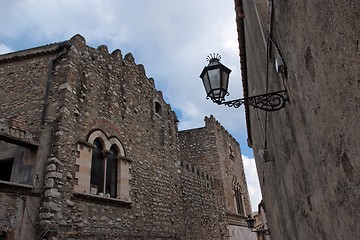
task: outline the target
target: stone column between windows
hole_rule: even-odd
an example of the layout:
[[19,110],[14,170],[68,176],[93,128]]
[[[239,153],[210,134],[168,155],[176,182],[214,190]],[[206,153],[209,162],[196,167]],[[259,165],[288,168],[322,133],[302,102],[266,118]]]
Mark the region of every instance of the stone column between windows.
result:
[[103,176],[102,178],[103,180],[103,194],[105,197],[106,193],[106,188],[107,166],[108,157],[111,153],[110,150],[105,149],[102,153],[103,157],[103,174],[102,172]]

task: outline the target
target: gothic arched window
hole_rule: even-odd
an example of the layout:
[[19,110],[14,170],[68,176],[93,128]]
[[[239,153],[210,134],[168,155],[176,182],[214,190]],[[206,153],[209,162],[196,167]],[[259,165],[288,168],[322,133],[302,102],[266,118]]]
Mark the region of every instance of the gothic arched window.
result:
[[130,192],[131,187],[130,184],[130,166],[132,161],[126,157],[125,148],[118,138],[115,136],[108,137],[102,130],[96,129],[89,134],[86,141],[78,141],[78,155],[76,158],[76,164],[78,168],[75,174],[76,182],[74,186],[74,189],[77,193],[88,194],[118,199],[129,203],[131,201]]
[[103,147],[99,138],[96,138],[93,143],[95,147],[93,150],[92,154],[91,171],[91,175],[90,182],[91,188],[96,188],[98,193],[99,192],[103,192],[104,186],[103,178],[104,168],[104,167]]
[[236,204],[237,214],[241,215],[245,215],[244,207],[243,202],[243,196],[239,187],[235,187],[234,192],[235,202]]
[[110,148],[110,152],[107,158],[106,169],[106,185],[105,183],[106,189],[106,194],[110,194],[110,197],[116,197],[117,195],[117,184],[118,158],[118,151],[114,145],[113,144]]

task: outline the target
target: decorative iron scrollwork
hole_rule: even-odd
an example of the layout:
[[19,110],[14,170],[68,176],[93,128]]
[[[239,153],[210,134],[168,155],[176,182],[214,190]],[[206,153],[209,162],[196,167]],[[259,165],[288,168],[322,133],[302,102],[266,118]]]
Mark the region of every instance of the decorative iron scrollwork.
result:
[[281,109],[286,106],[285,105],[287,101],[289,101],[286,90],[281,90],[283,91],[274,92],[266,94],[252,96],[247,98],[238,99],[224,102],[214,101],[215,102],[220,105],[225,105],[231,107],[239,108],[242,105],[250,105],[256,108],[267,111],[276,111]]

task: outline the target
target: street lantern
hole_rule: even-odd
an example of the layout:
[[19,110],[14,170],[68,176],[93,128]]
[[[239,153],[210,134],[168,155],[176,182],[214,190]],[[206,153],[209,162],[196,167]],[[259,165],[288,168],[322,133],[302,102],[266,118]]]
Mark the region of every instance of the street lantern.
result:
[[256,229],[255,228],[255,219],[250,216],[252,215],[248,215],[248,218],[246,220],[248,227],[249,228],[250,228],[252,232],[256,232],[259,235],[270,235],[270,233],[269,229],[265,229],[265,227],[266,226],[262,225]]
[[220,62],[221,56],[214,53],[207,57],[207,59],[209,62],[208,66],[204,67],[204,68],[200,76],[203,82],[208,99],[209,97],[213,102],[220,103],[225,100],[225,96],[228,95],[228,87],[229,75],[231,70],[222,64]]
[[287,96],[287,91],[285,90],[257,95],[245,98],[238,99],[229,101],[225,101],[225,96],[229,95],[228,91],[228,87],[229,75],[231,70],[222,64],[220,63],[221,55],[213,53],[215,54],[211,54],[206,58],[209,62],[208,66],[204,67],[203,71],[201,72],[200,77],[202,79],[205,89],[207,95],[206,98],[210,98],[211,100],[219,105],[226,105],[226,106],[238,108],[242,105],[252,106],[259,109],[267,111],[276,111],[282,109],[289,100]]
[[248,226],[248,228],[253,229],[255,228],[255,220],[250,216],[252,215],[248,215],[248,217],[246,221]]

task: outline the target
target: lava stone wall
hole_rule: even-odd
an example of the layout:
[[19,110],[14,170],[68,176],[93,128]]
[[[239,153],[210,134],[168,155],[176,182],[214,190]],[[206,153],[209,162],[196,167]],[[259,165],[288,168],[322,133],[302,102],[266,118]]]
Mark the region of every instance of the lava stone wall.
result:
[[187,162],[180,162],[182,196],[183,216],[185,224],[185,239],[211,239],[215,240],[220,239],[228,239],[228,234],[226,230],[227,223],[226,220],[225,208],[218,180],[214,179],[214,177]]
[[[0,80],[1,84],[0,93],[2,100],[0,111],[0,122],[1,145],[0,157],[3,158],[14,156],[20,156],[14,161],[11,179],[10,183],[2,182],[0,188],[0,200],[1,204],[0,213],[0,231],[12,239],[34,239],[38,238],[42,231],[37,224],[38,222],[43,180],[44,160],[48,154],[49,149],[48,142],[45,135],[51,135],[51,131],[45,130],[43,123],[47,89],[49,81],[49,73],[52,67],[51,62],[60,51],[58,43],[46,46],[7,54],[0,56]],[[7,143],[10,139],[11,144]]]
[[[0,209],[0,232],[5,235],[10,239],[37,239],[37,230],[35,225],[37,221],[38,213],[38,209],[40,205],[40,196],[31,196],[26,193],[19,191],[14,191],[14,189],[10,188],[6,185],[0,184],[1,189],[0,198],[1,202]],[[31,188],[27,188],[24,192],[30,192]]]
[[[147,78],[142,65],[136,65],[131,54],[126,55],[124,59],[118,49],[110,55],[105,45],[96,49],[86,46],[85,39],[77,34],[70,41],[72,45],[65,58],[61,59],[55,68],[53,85],[50,92],[48,118],[57,119],[58,123],[54,130],[55,137],[51,154],[58,162],[49,169],[53,183],[46,187],[48,194],[44,200],[59,207],[44,209],[40,224],[55,232],[54,237],[83,239],[96,238],[101,234],[102,237],[152,239],[158,238],[177,239],[181,234],[183,221],[177,219],[181,212],[181,194],[178,186],[180,182],[175,163],[178,157],[177,144],[177,120],[175,114],[164,101],[161,93],[155,89],[153,80]],[[86,141],[89,134],[93,129],[100,129],[108,136],[116,136],[124,146],[127,158],[131,159],[131,206],[110,204],[101,200],[86,202],[73,196],[76,169],[77,141]],[[161,112],[155,112],[155,101],[161,105]]]
[[[14,224],[15,239],[22,239],[24,235],[31,239],[97,239],[101,238],[116,239],[227,239],[227,213],[234,210],[226,201],[224,194],[224,184],[230,184],[230,179],[224,180],[225,169],[239,169],[232,166],[219,166],[228,153],[228,144],[232,145],[236,160],[240,154],[239,146],[233,139],[219,144],[217,131],[226,132],[224,139],[230,139],[229,134],[212,118],[205,124],[209,129],[203,131],[196,129],[178,134],[176,115],[163,99],[162,93],[155,89],[154,80],[146,76],[144,68],[141,64],[136,64],[132,54],[127,54],[123,57],[119,49],[109,53],[106,46],[100,46],[96,49],[87,46],[83,36],[77,35],[68,41],[0,56],[1,79],[6,84],[0,90],[4,96],[10,96],[2,102],[1,120],[10,123],[18,121],[25,133],[36,136],[31,140],[34,153],[33,186],[14,186],[10,183],[5,183],[6,188],[1,188],[0,200],[8,207],[0,209],[0,221],[7,221],[7,216],[16,216]],[[76,161],[79,157],[79,145],[91,147],[91,143],[86,143],[93,130],[101,130],[108,138],[115,137],[124,145],[126,159],[130,160],[130,198],[126,200],[114,199],[76,192],[74,189],[78,182]],[[187,136],[191,136],[190,145],[183,143],[188,141]],[[198,144],[204,139],[210,139],[207,143]],[[198,157],[203,160],[196,163]],[[29,213],[26,219],[25,210]],[[236,162],[228,159],[231,164]],[[207,161],[210,156],[213,160]]]
[[43,115],[44,103],[49,73],[49,69],[51,68],[51,61],[56,55],[56,47],[49,45],[41,50],[35,49],[27,50],[15,53],[11,53],[0,56],[0,81],[2,86],[0,90],[2,98],[0,113],[0,119],[3,121],[7,121],[13,117],[18,116],[22,117],[25,122],[26,129],[23,129],[34,133],[40,131],[41,119]]
[[247,187],[239,144],[221,125],[213,116],[205,117],[205,127],[201,128],[182,131],[179,132],[179,139],[181,148],[180,155],[181,159],[190,163],[214,175],[217,180],[218,178],[221,194],[223,197],[223,203],[228,214],[237,214],[236,206],[235,202],[233,189],[235,185],[239,186],[243,195],[244,211],[243,217],[247,216],[247,214],[251,214],[251,209],[250,200]]
[[[360,114],[359,96],[360,57],[359,53],[360,29],[359,2],[337,1],[277,1],[273,0],[272,39],[278,46],[287,67],[287,77],[283,79],[275,72],[273,63],[276,52],[275,46],[271,43],[268,86],[270,91],[278,91],[287,88],[290,101],[283,110],[267,114],[255,109],[250,109],[250,115],[252,142],[267,216],[272,239],[357,239],[360,233],[356,223],[360,214],[358,206],[360,199],[359,182],[360,164],[358,151],[360,131],[358,121]],[[243,1],[244,13],[249,90],[249,95],[265,93],[267,72],[266,49],[258,22],[255,4],[251,1]],[[258,150],[265,149],[269,150],[266,163],[258,154]]]

